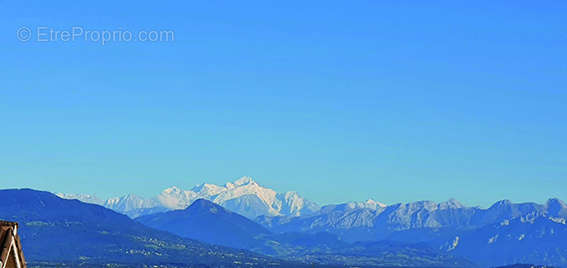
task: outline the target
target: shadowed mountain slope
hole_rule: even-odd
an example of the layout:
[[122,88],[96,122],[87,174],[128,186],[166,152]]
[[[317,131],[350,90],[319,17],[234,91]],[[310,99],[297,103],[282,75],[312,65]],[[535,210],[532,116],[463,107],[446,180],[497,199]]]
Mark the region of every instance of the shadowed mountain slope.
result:
[[185,237],[190,238],[209,243],[223,245],[238,248],[248,248],[256,243],[255,237],[264,234],[269,234],[270,232],[262,226],[252,221],[245,217],[230,211],[210,201],[203,199],[198,199],[186,209],[153,214],[139,217],[136,220],[148,226],[161,230],[167,231]]
[[186,209],[148,215],[137,218],[136,220],[149,226],[170,232],[181,236],[217,244],[247,249],[263,254],[294,261],[327,265],[386,266],[392,265],[397,266],[401,265],[405,266],[424,267],[432,266],[439,267],[469,267],[473,266],[470,262],[430,248],[426,245],[414,245],[402,243],[364,243],[352,244],[339,240],[336,235],[325,233],[310,234],[306,233],[295,233],[273,234],[260,225],[242,216],[227,210],[207,200],[199,199]]
[[279,261],[248,252],[210,245],[152,229],[134,221],[127,217],[98,205],[88,204],[75,200],[62,199],[50,193],[26,189],[19,190],[0,190],[0,219],[19,222],[22,241],[26,258],[30,262],[41,262],[74,263],[74,265],[89,263],[93,265],[106,263],[172,265],[171,267],[185,267],[199,265],[222,267],[228,267],[236,263],[249,263],[253,266],[262,267],[284,264]]

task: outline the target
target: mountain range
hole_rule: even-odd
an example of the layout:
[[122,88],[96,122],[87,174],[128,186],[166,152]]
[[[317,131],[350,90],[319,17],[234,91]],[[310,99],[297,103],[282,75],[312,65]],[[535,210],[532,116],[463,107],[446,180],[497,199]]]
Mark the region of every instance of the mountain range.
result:
[[39,263],[41,267],[52,265],[56,267],[66,266],[75,267],[83,266],[90,267],[99,265],[115,267],[122,265],[129,267],[141,267],[145,265],[156,265],[162,267],[232,267],[236,263],[249,263],[248,266],[263,267],[290,265],[278,260],[249,252],[211,245],[194,240],[183,238],[147,227],[123,215],[98,205],[84,203],[76,200],[65,200],[47,192],[24,189],[15,189],[11,190],[0,190],[0,219],[18,222],[20,226],[19,231],[27,262]]
[[422,243],[468,259],[478,264],[492,266],[516,263],[540,263],[562,267],[567,266],[567,243],[566,234],[567,205],[559,199],[549,199],[545,204],[525,203],[515,204],[506,200],[497,202],[489,208],[466,207],[454,200],[440,203],[425,201],[403,204],[396,204],[384,207],[370,208],[348,204],[324,206],[321,210],[313,215],[296,217],[278,216],[274,217],[262,216],[257,218],[258,222],[273,232],[285,233],[290,232],[312,233],[327,232],[334,234],[343,241],[351,242],[364,241],[394,241],[402,243]]
[[[472,267],[468,261],[419,246],[393,245],[386,243],[351,247],[328,234],[273,234],[258,224],[205,199],[199,199],[186,209],[159,213],[152,217],[155,221],[151,225],[164,230],[179,229],[187,236],[197,235],[201,240],[217,239],[218,244],[230,239],[256,240],[266,244],[263,248],[288,252],[271,253],[282,258],[275,258],[252,252],[215,245],[177,236],[171,232],[163,232],[136,222],[128,217],[96,204],[90,204],[75,200],[63,199],[51,193],[27,189],[0,190],[0,219],[18,222],[20,235],[29,267],[314,267],[342,267],[347,264],[363,267],[398,267],[402,264],[407,267]],[[250,244],[245,246],[260,250],[261,244]]]
[[98,198],[94,195],[56,193],[59,197],[67,199],[77,199],[87,203],[91,203],[101,205],[133,218],[153,213],[186,208],[196,200],[201,199],[209,200],[246,217],[253,219],[259,216],[298,216],[311,214],[319,210],[319,206],[315,203],[303,198],[295,192],[287,192],[279,193],[271,189],[263,187],[249,177],[242,177],[235,181],[220,185],[204,183],[189,190],[184,190],[174,186],[166,189],[153,198],[144,198],[130,194],[120,197],[103,200]]
[[[563,223],[567,217],[567,205],[559,199],[549,199],[546,204],[528,203],[515,204],[507,200],[500,201],[486,209],[475,207],[466,207],[455,200],[439,203],[428,201],[372,207],[356,206],[352,203],[325,206],[315,214],[297,217],[281,216],[272,217],[263,215],[255,220],[272,230],[280,232],[318,232],[325,231],[339,234],[344,239],[348,241],[374,240],[387,239],[391,234],[407,231],[423,229],[438,230],[466,230],[478,228],[491,224],[500,223],[521,217],[543,217]],[[359,230],[364,232],[359,234]]]
[[475,260],[478,264],[489,265],[493,263],[503,264],[508,263],[542,263],[562,267],[566,267],[567,245],[567,227],[564,219],[559,220],[543,216],[532,216],[531,215],[504,221],[496,224],[492,224],[473,230],[458,233],[453,240],[455,242],[444,249],[460,256]]
[[[380,258],[385,245],[404,256],[430,256],[425,262],[406,262],[420,267],[428,263],[438,265],[464,262],[446,257],[466,258],[482,266],[494,266],[518,263],[535,263],[567,267],[567,243],[563,236],[567,227],[567,205],[559,199],[549,199],[545,204],[529,203],[513,203],[507,200],[498,201],[488,208],[468,207],[453,199],[443,202],[422,201],[387,205],[373,200],[327,205],[320,207],[293,192],[280,193],[261,186],[249,177],[244,177],[224,185],[202,184],[189,190],[182,190],[176,187],[168,188],[149,201],[132,196],[101,201],[91,196],[78,196],[81,200],[99,204],[123,213],[150,227],[205,242],[249,250],[266,255],[304,262],[315,259],[318,263],[352,265],[363,263],[370,265],[404,263],[403,258]],[[66,194],[65,198],[78,198]],[[382,250],[372,252],[372,248]]]
[[271,233],[266,228],[236,213],[230,211],[205,199],[198,199],[185,209],[176,210],[148,215],[142,216],[135,219],[139,222],[156,229],[167,231],[181,236],[190,238],[209,243],[222,245],[237,248],[249,248],[253,246],[256,237],[260,235],[265,235]]
[[396,266],[403,265],[413,267],[474,267],[473,263],[427,246],[408,243],[379,242],[350,244],[340,240],[335,235],[328,233],[309,234],[305,233],[273,233],[254,221],[230,211],[210,201],[203,199],[198,199],[186,209],[159,213],[139,217],[135,220],[150,227],[169,232],[184,237],[221,245],[250,250],[258,253],[292,261],[330,265],[382,266],[391,265]]

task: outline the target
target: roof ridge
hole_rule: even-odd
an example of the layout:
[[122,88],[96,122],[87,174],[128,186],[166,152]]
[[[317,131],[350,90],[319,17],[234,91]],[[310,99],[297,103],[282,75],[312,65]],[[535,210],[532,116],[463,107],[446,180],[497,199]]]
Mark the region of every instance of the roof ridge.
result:
[[18,226],[18,223],[17,222],[13,222],[9,221],[0,220],[0,226]]

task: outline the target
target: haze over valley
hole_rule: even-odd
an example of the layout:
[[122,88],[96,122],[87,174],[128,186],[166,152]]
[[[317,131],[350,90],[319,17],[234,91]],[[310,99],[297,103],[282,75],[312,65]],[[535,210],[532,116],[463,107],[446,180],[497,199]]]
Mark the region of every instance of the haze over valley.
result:
[[[567,205],[559,199],[551,198],[545,204],[531,203],[513,203],[507,200],[498,201],[488,208],[468,207],[453,199],[444,202],[420,201],[409,203],[384,204],[374,200],[336,204],[317,204],[295,192],[279,192],[262,186],[250,177],[243,177],[223,185],[204,183],[188,190],[173,187],[165,189],[154,198],[146,199],[131,195],[101,201],[92,195],[72,194],[57,194],[66,199],[78,199],[84,202],[98,204],[127,215],[136,221],[153,228],[208,243],[249,250],[261,254],[291,261],[303,262],[317,260],[317,263],[330,265],[339,264],[394,265],[402,263],[418,266],[437,265],[483,265],[492,266],[516,263],[536,263],[561,266],[566,265],[567,217]],[[389,256],[385,252],[425,256],[431,258],[420,261]],[[346,254],[351,257],[343,259],[338,257]]]

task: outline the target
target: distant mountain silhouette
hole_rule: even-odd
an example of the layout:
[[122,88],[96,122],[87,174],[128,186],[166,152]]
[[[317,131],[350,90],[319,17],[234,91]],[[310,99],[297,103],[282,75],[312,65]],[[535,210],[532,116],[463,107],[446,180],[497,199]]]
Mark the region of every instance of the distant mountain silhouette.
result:
[[50,193],[26,189],[19,190],[0,190],[0,219],[19,222],[22,241],[26,258],[29,262],[84,263],[99,264],[110,263],[141,264],[175,264],[180,267],[194,265],[229,266],[235,263],[250,263],[258,267],[264,267],[271,263],[285,264],[279,261],[248,252],[210,245],[152,229],[134,221],[127,217],[98,205],[88,204],[75,200],[62,199]]
[[270,217],[264,216],[258,217],[257,221],[275,233],[296,232],[312,233],[327,232],[337,235],[341,240],[350,242],[363,241],[371,242],[384,240],[411,243],[423,242],[434,248],[441,248],[449,253],[458,255],[484,265],[491,266],[514,263],[537,263],[560,266],[567,266],[567,247],[565,233],[567,229],[567,205],[559,199],[549,199],[545,204],[527,203],[515,204],[507,200],[497,202],[487,209],[475,207],[466,207],[454,200],[441,203],[423,201],[405,204],[396,204],[384,207],[355,206],[346,204],[324,206],[317,214],[299,217]]
[[493,266],[514,263],[541,263],[563,267],[567,266],[567,226],[564,220],[553,220],[549,218],[541,216],[528,216],[502,222],[498,224],[494,224],[473,230],[457,234],[453,240],[458,242],[446,249],[481,264]]
[[139,217],[136,220],[148,226],[161,230],[170,232],[181,236],[198,240],[214,244],[223,245],[238,248],[249,248],[257,242],[254,238],[260,235],[265,235],[270,233],[267,229],[243,216],[228,210],[210,201],[203,199],[198,199],[186,209],[153,214]]
[[[563,267],[567,265],[567,205],[559,199],[549,199],[545,204],[527,203],[515,204],[506,200],[500,201],[488,208],[466,207],[455,200],[439,203],[425,201],[387,206],[373,200],[326,206],[314,214],[297,216],[259,217],[255,222],[206,199],[197,199],[188,208],[143,216],[133,220],[128,217],[98,205],[60,198],[50,193],[26,189],[16,190],[0,190],[0,219],[19,222],[25,257],[32,262],[60,263],[75,266],[82,263],[92,266],[109,264],[131,266],[145,264],[178,267],[196,266],[231,267],[243,263],[258,267],[277,265],[281,267],[305,267],[305,263],[370,267],[378,266],[449,267],[474,267],[467,259],[485,267],[519,263],[535,263]],[[249,200],[245,194],[234,200],[255,202],[255,197]],[[133,197],[129,199],[134,204],[140,201]],[[209,192],[218,188],[202,187]],[[228,246],[247,250],[232,249],[223,246]],[[251,181],[242,181],[254,186]],[[285,198],[294,198],[292,193]]]
[[557,218],[567,218],[567,205],[558,199],[550,199],[546,204],[526,203],[515,204],[507,200],[497,202],[488,209],[483,209],[476,207],[465,207],[455,200],[439,203],[424,201],[386,206],[369,207],[351,206],[347,204],[325,206],[318,212],[312,215],[298,217],[280,216],[275,217],[263,216],[259,217],[255,220],[274,232],[329,232],[337,234],[342,239],[349,241],[373,241],[387,239],[396,232],[426,229],[439,230],[469,230],[504,221],[527,216],[541,216]]
[[471,263],[430,248],[425,245],[412,245],[401,243],[360,243],[355,245],[341,241],[334,235],[327,233],[319,233],[315,234],[299,233],[271,234],[267,229],[243,216],[239,215],[205,199],[198,199],[186,209],[153,214],[139,217],[136,220],[151,227],[170,232],[185,237],[216,244],[252,250],[259,253],[301,262],[314,262],[329,265],[333,264],[374,266],[401,265],[421,267],[432,265],[439,267],[472,267]]

